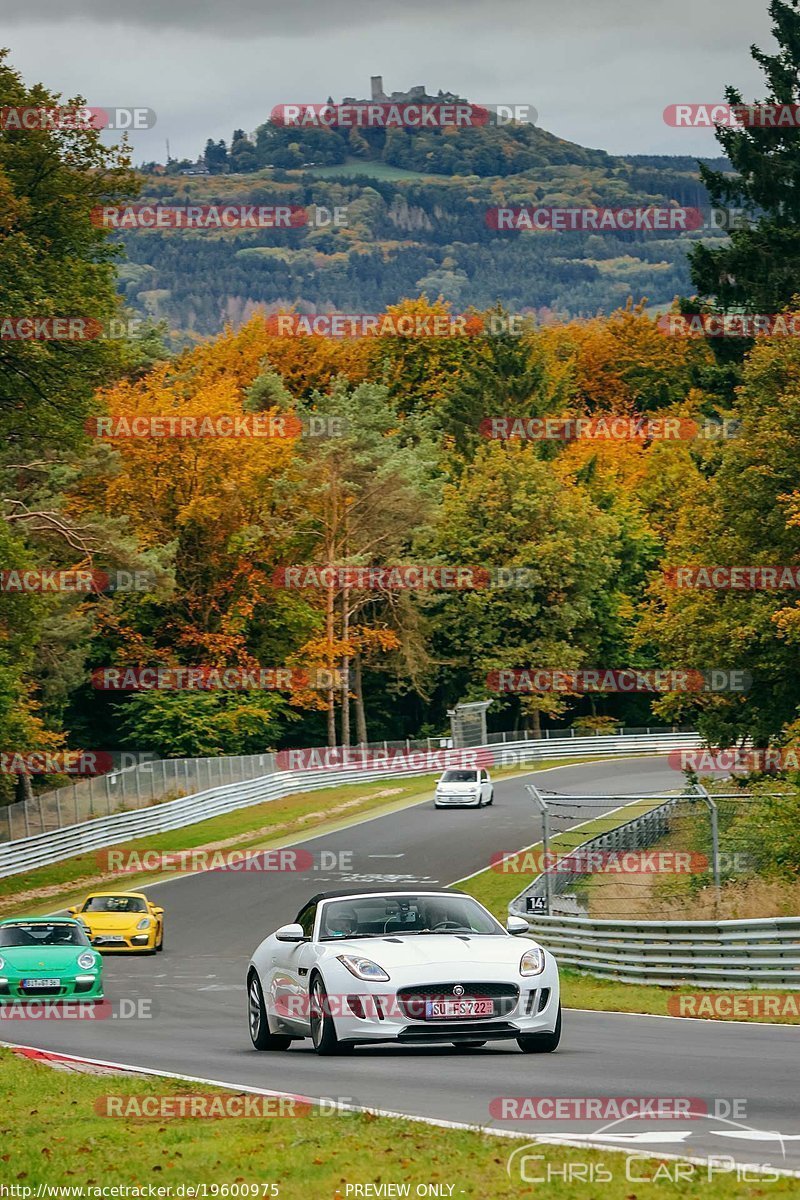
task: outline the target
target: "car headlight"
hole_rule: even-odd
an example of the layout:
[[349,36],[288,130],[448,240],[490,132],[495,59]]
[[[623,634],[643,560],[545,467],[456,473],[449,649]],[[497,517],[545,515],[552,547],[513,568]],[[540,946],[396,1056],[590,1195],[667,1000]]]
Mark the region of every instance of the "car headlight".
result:
[[4,959],[0,956],[0,970],[4,969],[5,963]]
[[544,970],[545,964],[545,952],[539,947],[533,947],[524,954],[521,959],[519,969],[521,975],[529,976],[539,974]]
[[96,960],[94,953],[87,951],[80,954],[77,961],[79,967],[85,970],[89,969],[95,966]]
[[377,963],[365,957],[345,955],[339,955],[338,960],[357,978],[368,981],[388,981],[390,977]]
[[137,930],[143,930],[149,928],[150,924],[150,917],[143,917],[136,926]]

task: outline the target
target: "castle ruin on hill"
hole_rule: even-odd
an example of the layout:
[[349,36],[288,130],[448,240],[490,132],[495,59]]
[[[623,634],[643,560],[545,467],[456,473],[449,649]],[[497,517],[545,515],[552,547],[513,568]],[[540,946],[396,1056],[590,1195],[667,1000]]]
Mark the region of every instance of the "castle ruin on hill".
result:
[[[425,85],[415,85],[405,92],[395,91],[388,95],[383,91],[383,81],[382,76],[371,76],[371,95],[369,99],[374,102],[413,103],[434,103],[447,104],[459,102],[466,103],[465,99],[451,92],[445,92],[441,90],[435,95],[428,94]],[[341,103],[346,104],[361,104],[369,102],[363,98],[345,97]]]

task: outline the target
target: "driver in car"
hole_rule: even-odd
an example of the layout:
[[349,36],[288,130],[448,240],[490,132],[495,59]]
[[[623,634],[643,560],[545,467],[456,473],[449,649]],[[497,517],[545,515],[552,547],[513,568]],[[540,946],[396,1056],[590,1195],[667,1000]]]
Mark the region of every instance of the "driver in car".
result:
[[432,902],[427,907],[427,915],[426,930],[433,931],[440,925],[452,924],[448,917],[448,912],[445,905]]
[[327,935],[333,937],[347,937],[356,935],[358,931],[358,919],[355,911],[344,909],[333,913],[326,923]]

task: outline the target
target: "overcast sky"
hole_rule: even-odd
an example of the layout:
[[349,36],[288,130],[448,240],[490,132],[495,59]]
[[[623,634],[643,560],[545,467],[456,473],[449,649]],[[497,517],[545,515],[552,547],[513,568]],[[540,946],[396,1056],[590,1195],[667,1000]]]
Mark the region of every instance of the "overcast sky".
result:
[[11,61],[29,83],[40,81],[66,95],[83,94],[91,106],[145,106],[157,111],[157,125],[133,138],[135,160],[164,160],[167,137],[173,157],[196,157],[208,137],[228,139],[236,126],[252,132],[278,103],[369,95],[369,76],[382,74],[386,92],[425,83],[429,91],[450,90],[482,103],[527,103],[537,108],[540,126],[569,140],[615,153],[714,154],[718,152],[712,133],[666,127],[661,113],[669,103],[720,101],[725,84],[735,83],[749,100],[763,97],[760,74],[748,55],[751,43],[773,50],[766,0],[670,0],[509,0],[491,5],[484,0],[223,0],[135,0],[123,6],[103,0],[36,0],[27,7],[4,0],[2,41],[11,48]]

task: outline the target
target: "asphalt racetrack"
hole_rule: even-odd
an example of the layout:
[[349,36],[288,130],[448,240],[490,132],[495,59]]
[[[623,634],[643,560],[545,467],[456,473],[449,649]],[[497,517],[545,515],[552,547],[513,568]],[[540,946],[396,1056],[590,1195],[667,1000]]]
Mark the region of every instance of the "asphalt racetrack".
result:
[[[459,1123],[598,1142],[646,1153],[730,1157],[740,1163],[770,1164],[780,1170],[800,1170],[800,1031],[797,1027],[722,1023],[661,1017],[566,1010],[560,1050],[550,1055],[522,1055],[514,1042],[495,1042],[473,1052],[448,1047],[362,1047],[346,1058],[319,1058],[307,1040],[282,1053],[258,1053],[251,1048],[246,1019],[245,970],[251,953],[262,937],[293,918],[309,895],[328,886],[445,885],[488,867],[491,855],[531,845],[541,837],[538,819],[521,777],[495,783],[495,805],[479,810],[435,810],[430,801],[301,843],[307,850],[351,853],[347,870],[268,873],[205,872],[154,885],[150,895],[165,907],[166,950],[155,957],[106,957],[106,993],[116,1010],[118,1002],[152,1001],[152,1019],[6,1021],[0,1034],[4,1041],[239,1085],[349,1100],[352,1104]],[[490,1114],[491,1100],[504,1097],[689,1097],[703,1100],[713,1115],[690,1121],[499,1121]],[[662,757],[594,762],[535,773],[538,785],[561,792],[640,795],[679,788],[681,780]],[[596,807],[578,819],[597,815]]]

